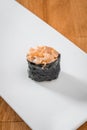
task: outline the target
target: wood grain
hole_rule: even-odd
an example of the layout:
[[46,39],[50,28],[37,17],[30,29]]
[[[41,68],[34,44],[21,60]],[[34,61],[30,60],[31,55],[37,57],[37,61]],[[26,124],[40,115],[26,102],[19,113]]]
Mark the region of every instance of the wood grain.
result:
[[0,122],[9,121],[22,121],[20,117],[14,112],[2,98],[0,98]]
[[87,122],[85,122],[82,126],[77,129],[78,130],[87,130]]
[[0,96],[0,130],[31,130],[24,122],[12,109]]
[[28,126],[23,122],[0,122],[0,130],[30,130]]
[[82,49],[86,52],[87,52],[87,0],[55,0],[23,0],[16,0],[30,10],[35,14],[38,16],[50,25],[61,33],[76,44],[76,45]]

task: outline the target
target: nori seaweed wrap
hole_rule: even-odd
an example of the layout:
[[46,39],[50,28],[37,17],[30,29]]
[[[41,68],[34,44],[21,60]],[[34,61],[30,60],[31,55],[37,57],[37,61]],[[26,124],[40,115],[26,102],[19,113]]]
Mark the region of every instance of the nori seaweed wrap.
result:
[[27,58],[28,64],[28,75],[31,79],[39,82],[44,81],[50,81],[57,78],[59,74],[60,70],[60,54],[58,54],[55,60],[51,62],[46,64],[47,63],[43,64],[40,64],[42,63],[38,64],[34,63],[35,62],[29,61]]

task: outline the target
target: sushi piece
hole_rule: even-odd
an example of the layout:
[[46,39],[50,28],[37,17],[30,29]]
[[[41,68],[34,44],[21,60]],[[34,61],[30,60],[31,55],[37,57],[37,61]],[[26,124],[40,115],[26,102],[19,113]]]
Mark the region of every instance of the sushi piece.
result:
[[39,82],[44,81],[50,81],[57,78],[59,74],[60,70],[60,55],[56,50],[51,47],[45,46],[39,46],[35,48],[30,48],[30,49],[27,55],[28,67],[28,76],[32,79]]

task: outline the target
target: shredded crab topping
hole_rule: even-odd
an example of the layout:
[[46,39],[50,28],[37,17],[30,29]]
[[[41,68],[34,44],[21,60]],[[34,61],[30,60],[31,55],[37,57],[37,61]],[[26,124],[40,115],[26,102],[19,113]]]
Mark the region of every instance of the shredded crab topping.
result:
[[52,47],[44,46],[39,46],[35,48],[30,48],[28,53],[27,56],[27,60],[33,63],[38,64],[44,64],[45,65],[54,61],[58,58],[59,53],[54,49]]

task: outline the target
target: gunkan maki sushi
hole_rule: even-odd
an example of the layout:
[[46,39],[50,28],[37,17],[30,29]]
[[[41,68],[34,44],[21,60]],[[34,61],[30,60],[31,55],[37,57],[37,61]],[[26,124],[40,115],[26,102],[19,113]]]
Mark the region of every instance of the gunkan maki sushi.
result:
[[35,48],[30,48],[30,49],[27,55],[28,67],[28,76],[32,79],[36,81],[50,81],[57,78],[59,74],[60,70],[60,56],[59,52],[52,48],[53,47],[43,46],[39,46]]

